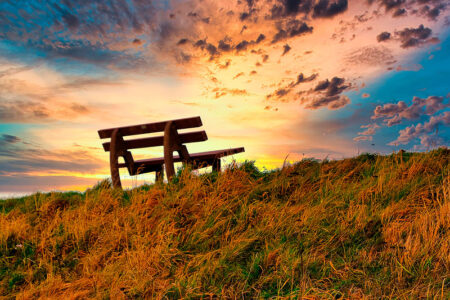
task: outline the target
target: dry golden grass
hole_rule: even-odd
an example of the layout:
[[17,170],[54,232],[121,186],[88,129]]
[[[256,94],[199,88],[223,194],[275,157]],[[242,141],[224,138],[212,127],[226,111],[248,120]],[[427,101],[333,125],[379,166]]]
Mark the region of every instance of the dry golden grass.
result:
[[49,193],[0,202],[0,296],[7,298],[111,299],[170,298],[268,298],[339,299],[419,298],[450,299],[450,149],[440,149],[426,153],[398,153],[388,156],[364,155],[351,159],[321,162],[305,160],[276,171],[260,172],[250,163],[230,166],[224,173],[195,176],[186,171],[180,172],[172,183],[139,187],[125,192],[111,189],[105,182],[83,193]]

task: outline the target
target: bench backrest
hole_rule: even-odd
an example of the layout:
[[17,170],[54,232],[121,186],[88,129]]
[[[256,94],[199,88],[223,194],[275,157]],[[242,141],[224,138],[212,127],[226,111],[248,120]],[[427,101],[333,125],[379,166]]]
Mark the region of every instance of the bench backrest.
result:
[[[134,135],[164,132],[166,125],[169,121],[164,121],[162,122],[150,123],[144,124],[99,130],[98,132],[100,139],[111,138],[112,134],[115,129],[119,129],[121,137]],[[133,149],[150,147],[163,146],[164,144],[164,136],[156,136],[158,137],[153,137],[125,140],[124,145],[126,149]],[[207,141],[207,136],[205,131],[196,131],[194,132],[182,133],[178,134],[181,144],[195,142]],[[182,129],[194,128],[202,126],[202,122],[200,117],[194,117],[185,119],[171,120],[175,125],[177,130]],[[105,151],[110,151],[110,142],[106,142],[102,144]]]

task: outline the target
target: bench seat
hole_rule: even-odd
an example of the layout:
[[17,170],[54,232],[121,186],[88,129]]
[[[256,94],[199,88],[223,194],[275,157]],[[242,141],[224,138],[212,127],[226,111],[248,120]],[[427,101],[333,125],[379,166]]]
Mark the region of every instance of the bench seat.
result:
[[[234,148],[219,150],[196,153],[190,154],[190,158],[197,164],[202,165],[203,168],[205,165],[212,165],[214,161],[223,157],[243,152],[246,150],[242,147],[238,148]],[[161,167],[164,163],[164,157],[154,158],[142,160],[133,161],[138,174],[150,172],[157,171],[161,170]],[[183,162],[179,155],[174,155],[173,158],[174,162]],[[127,166],[124,162],[117,165],[120,168],[126,168]]]

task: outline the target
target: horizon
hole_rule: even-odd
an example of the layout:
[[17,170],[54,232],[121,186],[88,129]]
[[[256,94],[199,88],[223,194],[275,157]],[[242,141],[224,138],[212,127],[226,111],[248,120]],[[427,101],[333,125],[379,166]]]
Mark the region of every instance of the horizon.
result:
[[[246,151],[224,160],[255,160],[259,168],[275,169],[281,167],[286,157],[292,162],[306,157],[340,159],[366,152],[388,154],[402,149],[421,152],[450,144],[450,50],[450,0],[412,1],[280,0],[272,1],[252,0],[223,2],[194,0],[164,1],[111,0],[87,2],[66,1],[29,1],[22,3],[7,1],[0,3],[0,132],[0,195],[69,190],[82,191],[109,176],[109,153],[103,151],[97,131],[106,128],[155,122],[199,115],[209,139],[203,143],[188,144],[188,150],[194,152],[245,146]],[[125,187],[154,180],[154,173],[132,177],[122,170]],[[140,158],[161,157],[163,152],[158,148],[133,151]]]

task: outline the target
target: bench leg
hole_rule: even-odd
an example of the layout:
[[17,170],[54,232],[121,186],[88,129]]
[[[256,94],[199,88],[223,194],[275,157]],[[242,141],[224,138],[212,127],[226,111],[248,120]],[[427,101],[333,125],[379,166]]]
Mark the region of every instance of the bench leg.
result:
[[161,165],[161,169],[157,171],[156,170],[156,175],[155,182],[163,182],[164,176],[164,169]]
[[110,164],[111,176],[114,189],[115,188],[122,188],[121,184],[119,171],[118,164],[118,159],[119,155],[118,150],[118,131],[119,130],[115,129],[112,134],[111,138],[110,159]]
[[216,158],[213,162],[212,167],[213,171],[218,172],[222,171],[221,170],[221,160],[219,157],[217,160]]
[[175,174],[175,171],[173,157],[173,150],[174,152],[173,146],[175,143],[175,137],[173,133],[175,129],[175,124],[171,121],[166,124],[164,135],[164,164],[167,176],[168,181],[170,181]]

